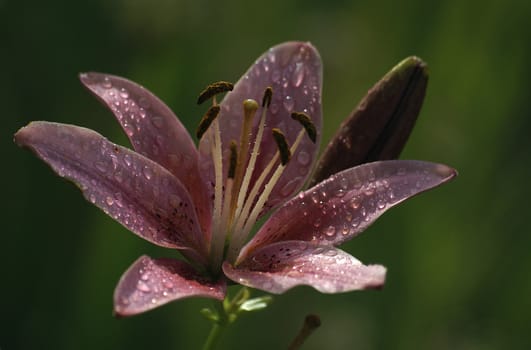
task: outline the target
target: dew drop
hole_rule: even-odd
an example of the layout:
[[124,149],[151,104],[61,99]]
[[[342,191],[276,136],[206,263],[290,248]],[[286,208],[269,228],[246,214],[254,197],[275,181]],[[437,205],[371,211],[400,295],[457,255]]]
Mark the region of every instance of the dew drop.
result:
[[107,171],[107,167],[105,163],[97,161],[96,163],[95,161],[95,166],[100,172],[105,173]]
[[289,112],[290,112],[293,110],[294,106],[294,101],[292,97],[288,95],[286,96],[285,97],[283,103],[285,109]]
[[317,255],[318,255],[322,254],[325,250],[326,249],[322,247],[319,247],[315,248],[312,252],[312,254]]
[[310,156],[308,152],[301,150],[297,155],[297,160],[299,164],[305,166],[309,164],[310,162]]
[[164,122],[162,117],[153,117],[151,121],[154,126],[159,129],[160,129],[164,126]]
[[270,108],[269,108],[272,114],[275,115],[278,113],[279,109],[279,105],[276,103],[271,103]]
[[114,200],[111,196],[107,196],[106,199],[106,201],[107,205],[112,206],[114,204]]
[[281,188],[280,193],[282,196],[287,197],[291,195],[296,189],[296,188],[299,183],[299,178],[296,178],[289,181]]
[[165,280],[164,282],[163,280],[163,285],[165,288],[170,290],[174,288],[174,284],[170,281],[169,280]]
[[[330,249],[326,250],[323,254],[330,257],[335,257],[337,255],[337,251],[334,249]],[[335,262],[334,260],[333,262]]]
[[342,235],[348,235],[350,230],[349,229],[348,225],[346,224],[345,223],[342,227],[341,231]]
[[145,283],[141,281],[139,281],[137,285],[137,289],[142,292],[147,293],[151,291],[151,288]]
[[169,198],[169,202],[171,206],[175,208],[179,207],[179,203],[180,205],[182,202],[180,197],[174,194],[170,194]]
[[267,55],[269,60],[271,63],[275,63],[276,61],[276,57],[275,52],[271,49],[268,53]]
[[374,188],[370,187],[371,188],[366,189],[365,192],[364,192],[367,197],[368,197],[372,196],[375,192]]
[[272,72],[272,74],[271,78],[274,83],[279,83],[281,79],[282,74],[280,70],[276,69]]
[[146,179],[149,180],[153,177],[153,171],[148,166],[144,166],[143,170],[143,174]]
[[317,228],[321,226],[321,220],[322,219],[318,218],[314,221],[313,226]]
[[138,105],[142,108],[146,109],[150,108],[151,105],[149,99],[145,97],[140,97],[140,99],[138,101]]
[[118,207],[123,207],[123,197],[121,193],[120,192],[116,192],[114,195],[114,201]]
[[102,85],[105,89],[108,89],[112,88],[112,84],[109,78],[107,77],[105,77],[103,82]]
[[96,202],[96,197],[92,192],[89,196],[89,199],[91,203],[95,204]]
[[379,209],[384,209],[386,206],[386,204],[385,200],[381,199],[379,201],[378,199],[377,205]]
[[304,66],[302,62],[297,62],[296,65],[295,71],[294,71],[292,79],[292,83],[294,87],[299,87],[302,83],[304,79],[305,75],[305,73]]
[[126,131],[127,136],[132,137],[134,134],[134,129],[131,124],[126,123],[125,122],[123,126],[125,133]]
[[120,96],[125,99],[127,99],[129,96],[129,94],[123,87],[120,91]]
[[325,235],[329,237],[333,237],[335,235],[336,231],[336,230],[335,226],[331,225],[324,231]]
[[317,204],[320,200],[318,195],[317,192],[312,192],[311,195],[311,199],[314,204]]
[[132,159],[130,155],[129,154],[125,154],[124,157],[124,162],[128,167],[132,165]]
[[351,208],[355,210],[359,208],[360,206],[360,202],[358,200],[354,199],[350,202],[350,204]]

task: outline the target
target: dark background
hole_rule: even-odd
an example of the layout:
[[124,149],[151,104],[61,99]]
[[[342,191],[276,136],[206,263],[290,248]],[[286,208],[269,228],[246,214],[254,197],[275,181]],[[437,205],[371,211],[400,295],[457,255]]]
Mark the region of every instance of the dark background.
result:
[[202,299],[186,299],[133,318],[118,320],[112,317],[112,292],[121,274],[140,254],[175,257],[175,252],[152,246],[131,234],[81,198],[75,187],[56,177],[41,161],[12,143],[12,133],[32,120],[45,120],[77,124],[95,129],[117,143],[128,144],[110,113],[83,89],[77,79],[78,72],[94,70],[125,76],[144,85],[168,103],[192,131],[202,113],[195,103],[196,94],[209,82],[225,79],[235,82],[253,60],[270,46],[286,40],[309,40],[320,50],[324,65],[324,140],[328,139],[370,86],[401,59],[414,53],[428,62],[430,71],[428,95],[419,120],[402,157],[444,162],[460,170],[459,179],[390,211],[362,235],[343,247],[366,263],[381,263],[389,267],[387,284],[383,290],[323,296],[309,287],[299,287],[281,296],[265,311],[247,316],[228,330],[221,342],[225,349],[283,349],[294,335],[308,312],[320,314],[323,325],[309,340],[304,349],[525,349],[531,348],[531,231],[529,203],[531,192],[529,87],[531,50],[530,30],[531,2],[525,0],[497,1],[316,1],[150,1],[146,0],[90,1],[30,1],[0,0],[0,93],[2,181],[0,252],[0,349],[199,349],[210,327],[197,311],[210,303]]

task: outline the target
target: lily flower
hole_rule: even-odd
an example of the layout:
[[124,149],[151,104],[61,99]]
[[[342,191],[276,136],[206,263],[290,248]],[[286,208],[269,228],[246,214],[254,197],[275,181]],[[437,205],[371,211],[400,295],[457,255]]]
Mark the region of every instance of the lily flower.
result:
[[[348,152],[331,144],[335,151],[321,164],[319,177],[314,186],[300,193],[316,162],[322,121],[321,106],[322,68],[319,53],[310,43],[289,42],[271,48],[258,59],[235,85],[224,82],[212,84],[200,95],[199,102],[212,101],[197,130],[198,148],[179,120],[165,104],[146,89],[124,78],[100,73],[80,74],[81,82],[112,111],[131,142],[134,151],[113,143],[94,131],[78,126],[39,121],[30,123],[15,134],[15,143],[30,149],[59,175],[75,183],[89,201],[134,233],[156,245],[178,250],[184,259],[158,259],[142,256],[122,275],[114,294],[114,306],[116,315],[125,316],[141,313],[177,299],[194,296],[224,300],[228,281],[277,294],[299,285],[308,285],[326,294],[382,287],[387,269],[380,265],[366,265],[336,247],[359,234],[388,209],[413,196],[448,181],[456,175],[455,170],[444,165],[419,161],[378,161],[356,166],[352,162],[367,161],[364,157],[350,162]],[[273,212],[265,224],[252,236],[257,220]],[[335,159],[342,164],[333,174],[325,174]],[[216,99],[216,93],[227,93],[220,104]],[[344,129],[336,143],[344,143]],[[381,145],[388,139],[375,138]]]

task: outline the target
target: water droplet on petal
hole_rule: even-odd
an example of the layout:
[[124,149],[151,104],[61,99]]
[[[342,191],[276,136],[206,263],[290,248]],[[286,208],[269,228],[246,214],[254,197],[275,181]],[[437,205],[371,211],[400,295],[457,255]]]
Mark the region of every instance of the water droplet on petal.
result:
[[299,183],[299,178],[296,178],[289,181],[281,188],[280,193],[282,196],[287,197],[291,195],[295,191],[297,186]]
[[112,84],[109,78],[107,77],[105,77],[103,82],[102,85],[105,89],[108,89],[112,88]]
[[114,200],[111,196],[107,196],[106,199],[106,201],[107,205],[112,206],[114,204]]
[[114,201],[118,207],[123,207],[123,197],[121,193],[120,192],[116,192],[114,195]]
[[149,101],[146,97],[140,97],[139,101],[138,99],[138,104],[141,108],[148,109],[151,105]]
[[151,121],[153,125],[157,128],[161,129],[164,125],[164,121],[162,117],[153,117]]
[[278,113],[279,109],[279,107],[277,103],[271,103],[270,108],[269,108],[272,114],[275,115]]
[[325,231],[325,235],[329,237],[333,237],[335,235],[336,231],[336,230],[335,226],[330,225]]
[[344,224],[342,228],[341,233],[344,235],[348,235],[350,230],[349,229],[348,225],[346,224]]
[[294,106],[294,101],[292,97],[288,95],[286,96],[285,97],[283,103],[285,109],[289,112],[290,112],[293,110]]
[[331,257],[335,257],[337,255],[337,251],[334,249],[329,249],[324,252],[324,255]]
[[95,165],[96,169],[103,173],[107,171],[107,165],[105,163],[97,161],[96,163],[95,161]]
[[271,63],[275,63],[276,59],[276,57],[275,53],[271,48],[267,55],[268,58]]
[[301,150],[297,155],[297,157],[296,157],[299,164],[305,166],[309,164],[310,162],[310,156],[308,152]]
[[148,166],[144,166],[143,171],[143,173],[146,179],[149,180],[153,177],[153,171]]
[[294,87],[299,87],[302,83],[304,79],[305,75],[305,73],[304,66],[302,62],[297,62],[296,65],[295,71],[294,71],[292,79],[292,83]]
[[126,165],[127,166],[131,166],[132,162],[132,159],[130,155],[129,154],[125,154],[124,157],[124,162]]
[[139,281],[137,285],[137,289],[142,292],[147,293],[151,291],[151,288],[145,283],[141,281]]
[[274,83],[278,83],[280,81],[281,77],[282,74],[280,70],[277,69],[273,71],[272,74],[271,78]]

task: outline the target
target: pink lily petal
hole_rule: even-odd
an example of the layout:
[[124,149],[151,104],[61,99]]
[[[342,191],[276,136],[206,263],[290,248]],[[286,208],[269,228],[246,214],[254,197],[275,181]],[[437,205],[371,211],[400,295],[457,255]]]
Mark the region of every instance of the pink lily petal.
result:
[[210,282],[200,275],[187,263],[173,259],[152,259],[147,256],[140,256],[122,276],[114,292],[114,311],[119,316],[130,316],[150,310],[172,301],[188,297],[196,296],[223,300],[226,292],[226,285],[223,279],[217,282]]
[[33,122],[16,133],[15,140],[17,144],[28,148],[49,165],[60,176],[72,181],[80,188],[87,199],[123,225],[141,237],[160,246],[183,249],[191,249],[188,253],[205,256],[205,249],[197,220],[189,194],[177,178],[160,165],[135,152],[114,144],[92,130],[70,125],[46,122]]
[[311,241],[321,245],[338,245],[358,235],[388,209],[417,194],[447,182],[456,175],[456,170],[441,164],[418,161],[399,161],[395,160],[369,163],[340,172],[289,201],[272,216],[243,250],[239,260],[256,248],[275,242],[289,240]]
[[222,266],[227,277],[240,284],[259,289],[276,294],[282,293],[289,289],[299,285],[308,285],[323,293],[335,293],[380,287],[384,285],[386,271],[385,267],[378,265],[365,265],[347,253],[334,247],[314,245],[310,243],[299,241],[286,241],[277,243],[258,249],[239,265],[234,267],[227,262]]
[[[231,140],[239,140],[243,117],[242,104],[245,99],[254,98],[261,106],[264,90],[271,85],[273,89],[273,98],[267,114],[267,123],[251,186],[277,151],[277,147],[271,134],[271,128],[278,128],[283,131],[289,144],[293,143],[301,128],[299,123],[291,119],[291,111],[308,113],[317,129],[317,141],[314,145],[306,135],[268,199],[267,207],[272,207],[291,197],[305,182],[314,163],[318,149],[322,119],[321,103],[322,69],[319,53],[310,43],[296,42],[289,42],[274,47],[259,57],[256,61],[236,84],[233,91],[227,94],[221,104],[221,111],[218,118],[220,125],[223,146],[226,151]],[[200,141],[201,166],[205,166],[204,173],[213,174],[211,161],[209,139],[212,127]],[[262,109],[260,106],[254,119],[253,138],[256,133]],[[228,163],[228,152],[224,154],[224,169]]]
[[189,189],[195,189],[189,192],[193,199],[204,234],[210,233],[211,203],[201,182],[197,166],[198,152],[189,134],[177,117],[162,101],[145,88],[129,80],[111,75],[91,72],[80,74],[80,79],[84,86],[112,111],[130,140],[134,148],[137,152],[158,163],[170,171]]

